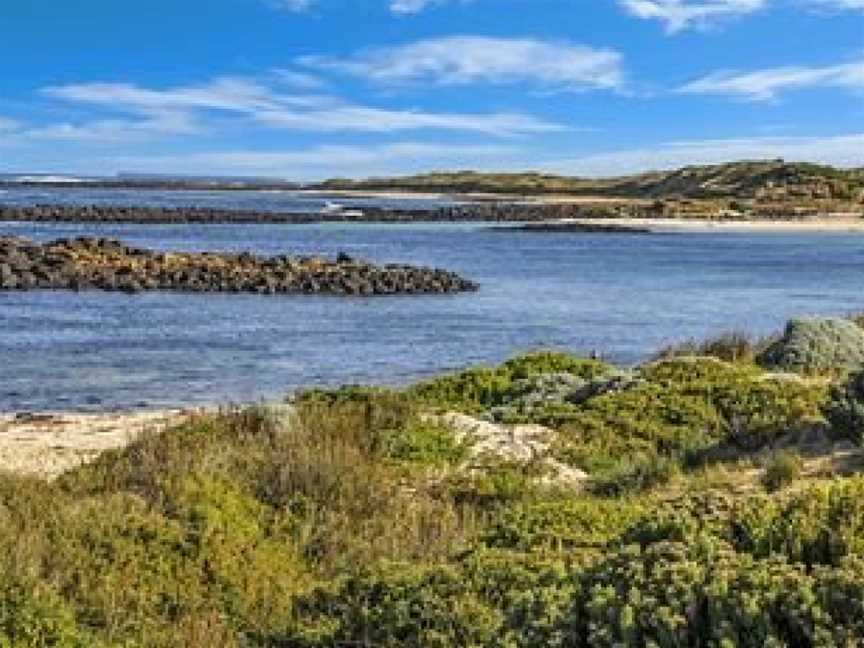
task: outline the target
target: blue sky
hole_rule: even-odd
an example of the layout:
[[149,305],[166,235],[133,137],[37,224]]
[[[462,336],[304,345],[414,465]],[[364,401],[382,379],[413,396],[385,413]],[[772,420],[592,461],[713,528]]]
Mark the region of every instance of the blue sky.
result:
[[781,157],[864,166],[864,0],[182,0],[119,3],[113,0],[7,2],[0,17],[0,60],[4,61],[0,92],[0,173],[36,171],[111,174],[122,171],[163,173],[275,176],[303,179],[409,173],[434,169],[537,170],[582,175],[603,175],[745,158]]

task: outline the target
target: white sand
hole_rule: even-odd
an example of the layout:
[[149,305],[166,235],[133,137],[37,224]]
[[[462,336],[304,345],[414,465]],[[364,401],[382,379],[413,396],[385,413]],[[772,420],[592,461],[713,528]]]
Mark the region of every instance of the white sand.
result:
[[573,222],[589,224],[603,224],[647,228],[659,231],[722,232],[864,232],[864,218],[843,216],[798,220],[755,220],[727,221],[696,219],[670,219],[650,218],[568,219],[553,222]]
[[125,447],[141,434],[159,431],[184,420],[192,412],[188,410],[162,410],[144,412],[92,414],[64,413],[30,415],[0,414],[0,470],[20,474],[52,479],[69,469],[93,460],[103,451]]

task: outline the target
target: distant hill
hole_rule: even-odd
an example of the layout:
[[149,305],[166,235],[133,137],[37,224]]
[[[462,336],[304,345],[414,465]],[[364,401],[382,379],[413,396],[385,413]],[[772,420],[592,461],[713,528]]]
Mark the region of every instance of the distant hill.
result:
[[844,169],[807,163],[792,163],[781,160],[735,162],[716,165],[690,166],[670,171],[651,172],[631,176],[595,179],[534,173],[481,173],[469,171],[429,173],[415,176],[361,180],[332,179],[320,184],[320,188],[335,189],[428,191],[461,193],[478,192],[535,195],[556,194],[652,199],[659,198],[705,199],[816,200],[860,201],[864,195],[864,168]]

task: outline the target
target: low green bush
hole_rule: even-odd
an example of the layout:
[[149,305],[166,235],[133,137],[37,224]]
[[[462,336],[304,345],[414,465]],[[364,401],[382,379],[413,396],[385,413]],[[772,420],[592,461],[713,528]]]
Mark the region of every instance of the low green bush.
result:
[[513,398],[514,390],[518,390],[517,382],[545,374],[565,374],[584,380],[590,380],[613,371],[612,367],[600,361],[576,358],[564,353],[544,351],[526,354],[513,358],[496,368],[473,368],[420,383],[410,388],[407,393],[428,406],[459,411],[470,414],[477,414],[505,404]]
[[789,432],[822,420],[821,410],[827,395],[827,386],[823,383],[767,377],[758,367],[726,363],[715,359],[681,358],[654,363],[641,370],[642,382],[624,391],[606,394],[588,400],[562,427],[562,434],[555,451],[559,458],[596,476],[619,477],[649,475],[651,466],[663,467],[663,457],[683,462],[709,448],[723,444],[751,450],[769,446]]
[[669,346],[663,349],[656,355],[655,360],[666,360],[678,357],[711,357],[728,362],[743,363],[753,363],[771,342],[764,340],[755,340],[746,333],[738,332],[728,332],[703,341],[692,340]]
[[393,431],[385,436],[383,451],[383,456],[396,461],[427,466],[457,465],[468,457],[470,447],[468,443],[457,441],[452,430],[442,425],[418,420],[411,421],[402,429]]
[[637,500],[630,501],[615,499],[585,498],[576,499],[568,498],[523,503],[509,507],[492,520],[481,538],[484,545],[495,548],[528,551],[542,550],[567,551],[583,548],[603,548],[612,543],[646,514],[647,508],[644,503]]
[[592,480],[590,487],[591,491],[599,496],[610,497],[621,497],[628,494],[643,492],[659,486],[667,485],[675,479],[681,472],[680,463],[674,459],[653,454],[637,454],[624,458],[615,464],[613,469]]
[[833,387],[825,407],[825,415],[833,429],[838,435],[848,438],[859,445],[864,445],[864,372],[859,372],[852,375],[844,382]]
[[864,367],[864,331],[852,321],[842,318],[800,318],[791,320],[787,325],[783,336],[768,347],[758,358],[759,364],[768,368],[812,374],[835,374]]
[[766,489],[771,492],[780,490],[794,482],[800,475],[803,467],[803,463],[800,457],[796,454],[786,450],[775,452],[766,466],[762,481]]

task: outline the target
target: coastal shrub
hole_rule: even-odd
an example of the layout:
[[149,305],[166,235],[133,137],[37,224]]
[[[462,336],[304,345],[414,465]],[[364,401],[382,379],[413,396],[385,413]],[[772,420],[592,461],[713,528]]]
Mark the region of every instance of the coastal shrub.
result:
[[16,582],[9,579],[9,575],[5,573],[5,577],[0,584],[0,646],[4,647],[39,648],[45,646],[51,646],[75,648],[86,648],[103,644],[79,628],[73,611],[66,601],[57,593],[42,583],[35,581]]
[[450,564],[424,567],[394,563],[363,571],[331,589],[321,589],[299,600],[289,645],[307,646],[358,645],[394,646],[510,646],[514,647],[567,646],[589,647],[646,646],[852,646],[861,637],[864,621],[861,595],[864,590],[864,561],[855,556],[835,566],[818,566],[811,570],[778,557],[762,559],[736,552],[725,542],[706,539],[694,544],[659,542],[646,547],[631,546],[613,549],[598,561],[565,561],[560,557],[496,551],[474,552]]
[[592,474],[608,471],[624,475],[631,457],[643,455],[647,467],[659,457],[682,459],[720,443],[731,443],[746,449],[756,449],[770,444],[795,427],[820,419],[827,388],[824,384],[768,378],[757,367],[727,363],[709,358],[678,358],[648,365],[641,370],[642,383],[624,391],[602,395],[588,400],[562,428],[563,433],[555,449],[559,458]]
[[[584,486],[553,485],[548,461],[511,462],[478,457],[470,461],[451,431],[423,418],[424,404],[459,397],[446,380],[421,399],[416,392],[354,387],[301,393],[290,408],[251,408],[197,416],[175,428],[142,436],[124,449],[109,452],[50,483],[0,474],[0,646],[402,646],[551,647],[638,646],[854,646],[864,634],[864,475],[752,494],[752,478],[742,490],[700,490],[686,471],[696,453],[725,444],[741,452],[774,444],[789,431],[833,415],[852,382],[836,386],[829,404],[825,381],[773,376],[753,365],[708,358],[673,358],[643,366],[625,387],[567,403],[569,417],[555,433],[554,455],[590,472]],[[511,403],[530,386],[607,379],[605,365],[540,354],[511,364],[498,396]],[[464,402],[481,407],[479,390]]]
[[622,391],[638,384],[638,380],[631,372],[612,370],[587,379],[568,373],[547,373],[515,380],[504,404],[490,409],[487,414],[491,419],[507,423],[537,423],[552,427],[558,427],[575,417],[581,404],[594,397],[607,393]]
[[825,408],[825,415],[833,429],[837,434],[847,437],[860,446],[864,444],[864,372],[858,372],[851,375],[846,382],[832,387],[830,397]]
[[620,497],[630,493],[637,493],[649,490],[658,486],[667,485],[677,477],[681,471],[679,462],[674,459],[653,454],[636,453],[636,455],[628,456],[620,461],[610,470],[591,481],[590,486],[591,491],[599,496],[610,497]]
[[459,411],[468,414],[478,414],[495,407],[507,404],[523,388],[515,383],[546,374],[566,374],[576,379],[588,381],[613,371],[612,367],[600,361],[577,358],[564,353],[542,351],[517,356],[494,368],[480,367],[466,370],[419,383],[408,390],[410,395],[429,406]]
[[782,450],[775,453],[766,466],[762,481],[766,489],[773,492],[781,489],[791,484],[800,476],[803,466],[803,462],[797,454],[787,450]]
[[386,457],[396,461],[429,466],[436,466],[457,464],[468,457],[469,445],[465,442],[458,442],[451,428],[417,419],[410,422],[402,429],[394,431],[385,438],[383,453]]
[[703,341],[691,340],[668,346],[661,350],[656,356],[655,360],[665,360],[680,357],[713,357],[728,362],[752,363],[770,342],[763,340],[757,340],[742,332],[728,332]]
[[545,550],[566,551],[591,548],[598,549],[603,548],[613,542],[646,514],[647,506],[638,500],[587,498],[567,498],[520,503],[503,511],[490,522],[481,539],[485,546],[494,548],[527,551]]
[[480,471],[452,475],[446,481],[447,494],[460,504],[469,504],[483,509],[512,504],[516,502],[531,500],[546,489],[540,485],[538,481],[548,470],[538,462],[511,462],[501,461],[485,467]]
[[305,646],[371,645],[386,647],[417,646],[447,648],[453,646],[551,648],[573,645],[568,636],[567,629],[578,587],[578,566],[560,560],[503,551],[480,551],[471,553],[448,565],[424,566],[388,563],[362,571],[341,583],[334,589],[322,589],[299,601],[295,613],[298,624],[289,645]]
[[801,318],[789,321],[782,337],[767,348],[758,358],[758,363],[767,368],[811,374],[829,374],[848,371],[864,366],[864,330],[848,319],[840,318]]
[[544,374],[565,373],[584,380],[591,380],[602,376],[613,370],[611,366],[599,360],[579,358],[565,353],[549,351],[538,351],[517,356],[504,362],[503,367],[514,380],[523,379]]
[[[738,646],[755,648],[765,646],[850,646],[860,638],[861,620],[854,615],[862,609],[855,597],[860,592],[861,562],[852,561],[837,568],[823,568],[810,572],[802,566],[790,564],[781,558],[759,560],[735,552],[722,542],[702,542],[694,545],[662,542],[643,549],[626,548],[612,555],[586,574],[582,587],[586,597],[583,614],[576,616],[576,645],[608,647],[619,646]],[[848,586],[835,597],[825,597],[825,592],[840,581]]]
[[738,551],[750,553],[758,557],[765,557],[780,553],[791,561],[810,565],[817,564],[838,566],[845,557],[864,555],[864,477],[859,476],[815,485],[789,497],[757,497],[747,500],[736,508],[731,519],[731,536]]

